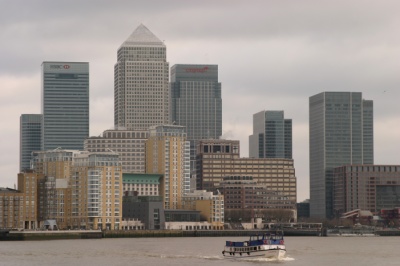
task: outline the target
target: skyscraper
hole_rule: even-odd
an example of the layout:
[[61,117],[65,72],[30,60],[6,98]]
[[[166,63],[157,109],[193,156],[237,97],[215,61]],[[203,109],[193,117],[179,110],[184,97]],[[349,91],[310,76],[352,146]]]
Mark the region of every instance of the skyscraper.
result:
[[373,164],[373,101],[362,99],[362,93],[358,92],[322,92],[309,98],[309,102],[310,170],[310,213],[311,217],[327,218],[333,218],[333,172],[334,168],[347,164]]
[[115,76],[114,81],[114,122],[115,126],[124,127],[129,130],[148,130],[149,126],[157,125],[168,124],[170,116],[169,109],[169,103],[170,99],[168,79],[169,65],[166,61],[166,47],[163,42],[159,39],[143,25],[141,24],[120,47],[118,50],[118,60],[114,67]]
[[292,159],[292,119],[284,119],[284,111],[262,111],[253,115],[253,135],[249,135],[249,156],[255,158],[279,158]]
[[84,141],[89,135],[89,64],[85,62],[43,62],[42,67],[42,112],[43,116],[42,135],[42,150],[49,150],[57,148],[68,149],[83,150],[84,145]]
[[30,169],[30,163],[32,151],[37,151],[41,150],[42,118],[42,114],[22,114],[20,117],[20,172],[27,169]]
[[171,76],[172,122],[186,127],[187,137],[191,145],[191,170],[195,171],[196,149],[197,140],[206,139],[218,139],[222,133],[222,110],[221,85],[218,81],[218,65],[188,65],[178,64],[171,67]]

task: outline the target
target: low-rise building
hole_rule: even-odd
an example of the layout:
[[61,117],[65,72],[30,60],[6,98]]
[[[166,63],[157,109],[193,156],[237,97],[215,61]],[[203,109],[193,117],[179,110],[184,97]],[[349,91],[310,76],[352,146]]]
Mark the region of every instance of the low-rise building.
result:
[[290,209],[295,209],[297,199],[296,184],[296,179],[293,159],[269,158],[241,158],[239,141],[235,140],[200,140],[197,149],[197,169],[196,173],[197,181],[197,189],[216,192],[224,180],[224,177],[231,176],[251,176],[254,182],[257,182],[257,185],[262,186],[267,190],[273,192],[282,197],[282,203],[274,202],[274,204],[279,204],[287,206],[291,205]]
[[183,196],[182,201],[182,208],[188,210],[195,210],[200,211],[201,220],[206,221],[212,226],[212,229],[222,230],[224,227],[224,196],[220,193],[216,194],[215,196],[213,192],[208,192],[204,190],[197,190]]
[[[163,202],[162,197],[158,196],[138,196],[138,194],[133,191],[126,191],[123,198],[123,213],[122,215],[124,220],[137,219],[144,224],[144,229],[165,229],[165,218],[164,213]],[[141,228],[134,228],[137,229],[143,229]],[[132,227],[133,225],[129,226]]]
[[138,196],[159,196],[160,182],[163,176],[159,174],[141,174],[123,173],[123,192],[130,191],[136,191]]
[[271,190],[263,184],[260,184],[250,176],[226,176],[220,184],[220,191],[223,193],[225,202],[225,215],[227,219],[238,221],[250,221],[254,223],[256,218],[263,218],[266,220],[276,220],[282,222],[290,222],[297,221],[296,205],[292,201],[289,196],[285,195],[283,191]]
[[37,215],[37,174],[30,171],[18,174],[18,190],[7,188],[0,188],[0,228],[15,229],[34,229],[38,228]]
[[354,165],[345,165],[334,169],[333,211],[336,217],[340,217],[342,214],[356,209],[367,210],[371,211],[375,215],[379,214],[382,209],[393,209],[400,206],[400,165]]

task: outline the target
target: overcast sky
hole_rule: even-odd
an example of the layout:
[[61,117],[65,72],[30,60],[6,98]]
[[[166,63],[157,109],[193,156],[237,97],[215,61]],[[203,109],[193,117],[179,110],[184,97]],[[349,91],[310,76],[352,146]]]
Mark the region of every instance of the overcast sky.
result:
[[325,91],[347,91],[362,92],[363,98],[374,101],[374,118],[375,164],[399,164],[400,138],[400,1],[372,1],[364,0],[344,1],[300,0],[227,1],[164,1],[110,1],[0,0],[0,123],[0,187],[12,187],[16,184],[19,167],[19,118],[21,114],[41,113],[41,62],[46,61],[81,61],[90,63],[90,136],[99,135],[105,130],[113,127],[113,67],[117,59],[117,50],[141,22],[160,39],[165,41],[167,48],[167,59],[171,66],[175,64],[219,64],[219,79],[222,84],[223,112],[223,138],[240,140],[242,157],[248,156],[248,136],[252,134],[252,115],[262,110],[283,110],[286,118],[293,119],[293,149],[298,187],[298,202],[309,197],[309,149],[308,100],[310,96]]

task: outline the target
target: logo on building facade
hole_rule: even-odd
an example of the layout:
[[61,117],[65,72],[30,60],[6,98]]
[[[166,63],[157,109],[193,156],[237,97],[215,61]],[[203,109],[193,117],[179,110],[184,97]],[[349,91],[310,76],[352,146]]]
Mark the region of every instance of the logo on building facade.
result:
[[202,68],[185,68],[186,73],[187,72],[194,73],[202,73],[206,72],[209,68],[206,66]]
[[69,69],[70,67],[70,65],[50,65],[50,69]]

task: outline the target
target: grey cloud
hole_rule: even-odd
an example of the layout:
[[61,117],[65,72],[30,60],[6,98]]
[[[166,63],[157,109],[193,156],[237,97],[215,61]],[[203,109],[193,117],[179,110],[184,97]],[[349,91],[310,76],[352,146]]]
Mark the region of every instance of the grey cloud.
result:
[[[365,99],[374,100],[376,126],[398,121],[399,79],[398,75],[400,47],[399,20],[400,1],[311,1],[271,1],[174,1],[61,1],[39,0],[32,1],[8,0],[0,2],[0,36],[2,43],[0,58],[1,118],[3,125],[0,135],[0,139],[10,139],[9,143],[1,144],[1,148],[8,151],[8,157],[0,161],[0,169],[16,169],[5,174],[8,178],[7,184],[15,181],[18,165],[18,140],[19,130],[18,121],[20,113],[31,113],[40,110],[40,64],[46,60],[85,61],[90,62],[91,134],[98,135],[113,124],[113,67],[117,59],[117,49],[139,24],[143,23],[156,35],[166,43],[169,65],[180,63],[210,63],[219,65],[219,78],[222,83],[224,132],[235,139],[240,139],[243,154],[247,154],[248,136],[251,132],[252,116],[255,112],[266,109],[284,110],[287,117],[293,119],[296,143],[294,148],[296,171],[301,184],[306,184],[308,176],[308,97],[323,91],[362,91]],[[398,142],[391,135],[382,135],[382,130],[376,130],[377,156],[381,162],[394,156],[393,149],[397,144],[386,148],[387,142],[381,138],[390,138],[393,144]],[[37,81],[24,82],[32,76],[37,76]],[[2,93],[11,88],[16,89],[15,93]],[[308,196],[303,187],[301,199]],[[14,78],[11,85],[9,77]]]

